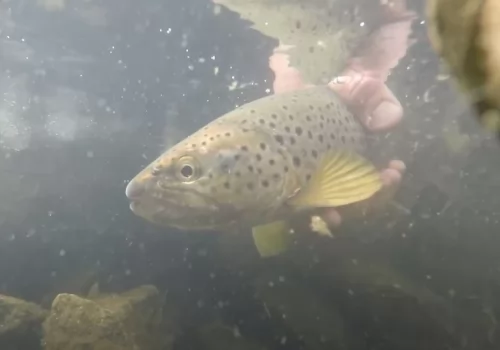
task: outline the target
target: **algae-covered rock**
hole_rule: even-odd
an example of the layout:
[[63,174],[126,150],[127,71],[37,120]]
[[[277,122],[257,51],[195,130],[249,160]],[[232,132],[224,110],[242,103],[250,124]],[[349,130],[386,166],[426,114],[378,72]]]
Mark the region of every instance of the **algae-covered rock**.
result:
[[48,313],[39,306],[33,303],[5,295],[0,295],[0,349],[12,349],[19,348],[26,349],[30,348],[30,344],[38,343],[38,335],[43,321]]
[[472,99],[478,110],[481,122],[492,131],[499,132],[500,128],[500,101],[498,97],[500,92],[500,51],[498,47],[498,33],[500,29],[500,2],[496,0],[427,0],[427,10],[429,37],[434,48],[445,61],[462,88],[471,95]]
[[162,314],[164,303],[163,297],[154,286],[142,286],[122,294],[104,295],[91,300],[71,294],[59,294],[53,302],[49,316],[43,324],[45,350],[143,350],[168,349],[171,341],[171,334],[162,319]]
[[47,311],[44,310],[39,306],[33,303],[12,297],[3,295],[0,295],[0,337],[12,332],[22,333],[33,327],[36,327],[40,325],[47,315]]

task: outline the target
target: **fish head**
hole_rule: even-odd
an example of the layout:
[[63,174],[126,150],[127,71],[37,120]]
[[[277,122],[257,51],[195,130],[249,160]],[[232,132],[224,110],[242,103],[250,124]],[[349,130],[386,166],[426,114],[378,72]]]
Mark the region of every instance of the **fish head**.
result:
[[[257,130],[247,130],[238,125],[214,124],[200,130],[168,150],[133,178],[127,186],[126,193],[131,202],[131,210],[137,215],[157,224],[185,229],[219,229],[234,225],[244,217],[249,216],[273,203],[283,190],[283,179],[274,178],[274,182],[266,177],[267,163],[264,154],[272,154],[272,149],[262,150],[264,136]],[[277,163],[280,159],[275,159],[272,163]]]

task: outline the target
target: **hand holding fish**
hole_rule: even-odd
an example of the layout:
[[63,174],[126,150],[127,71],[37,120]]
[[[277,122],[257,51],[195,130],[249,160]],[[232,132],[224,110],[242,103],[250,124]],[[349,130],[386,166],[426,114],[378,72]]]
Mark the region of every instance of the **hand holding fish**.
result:
[[[404,55],[411,44],[409,37],[414,14],[406,10],[406,0],[391,1],[381,0],[381,4],[385,9],[387,23],[383,25],[369,37],[367,43],[349,63],[343,72],[329,83],[329,87],[337,93],[351,109],[365,127],[372,131],[382,131],[392,128],[400,122],[403,115],[403,109],[400,103],[385,83],[390,72]],[[305,83],[298,68],[290,66],[290,60],[287,51],[293,47],[289,45],[280,45],[274,52],[269,61],[269,65],[275,75],[273,87],[275,93],[281,93],[306,88],[312,86]],[[400,161],[392,161],[387,168],[379,173],[384,187],[377,194],[361,203],[355,203],[359,207],[363,207],[363,212],[369,212],[385,206],[389,202],[399,186],[405,169],[404,163]],[[329,226],[337,227],[341,225],[342,215],[334,208],[323,209],[322,217]]]

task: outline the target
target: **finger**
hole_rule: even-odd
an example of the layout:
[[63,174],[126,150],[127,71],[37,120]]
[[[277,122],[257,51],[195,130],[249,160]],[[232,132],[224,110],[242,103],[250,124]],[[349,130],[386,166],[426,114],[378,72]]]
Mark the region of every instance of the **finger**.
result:
[[330,228],[335,228],[339,227],[342,223],[342,218],[339,212],[334,208],[326,208],[322,210],[321,217]]

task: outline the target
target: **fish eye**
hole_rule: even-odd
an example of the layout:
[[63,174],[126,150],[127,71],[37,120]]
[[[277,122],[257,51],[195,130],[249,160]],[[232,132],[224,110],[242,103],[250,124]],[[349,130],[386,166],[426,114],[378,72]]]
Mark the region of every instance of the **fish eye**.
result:
[[186,164],[185,166],[184,164],[180,170],[180,174],[184,177],[187,178],[189,178],[194,174],[194,170],[191,165]]
[[182,181],[186,182],[189,181],[193,181],[197,178],[198,174],[197,168],[195,160],[191,157],[184,157],[178,160],[176,167],[176,174],[178,178]]

